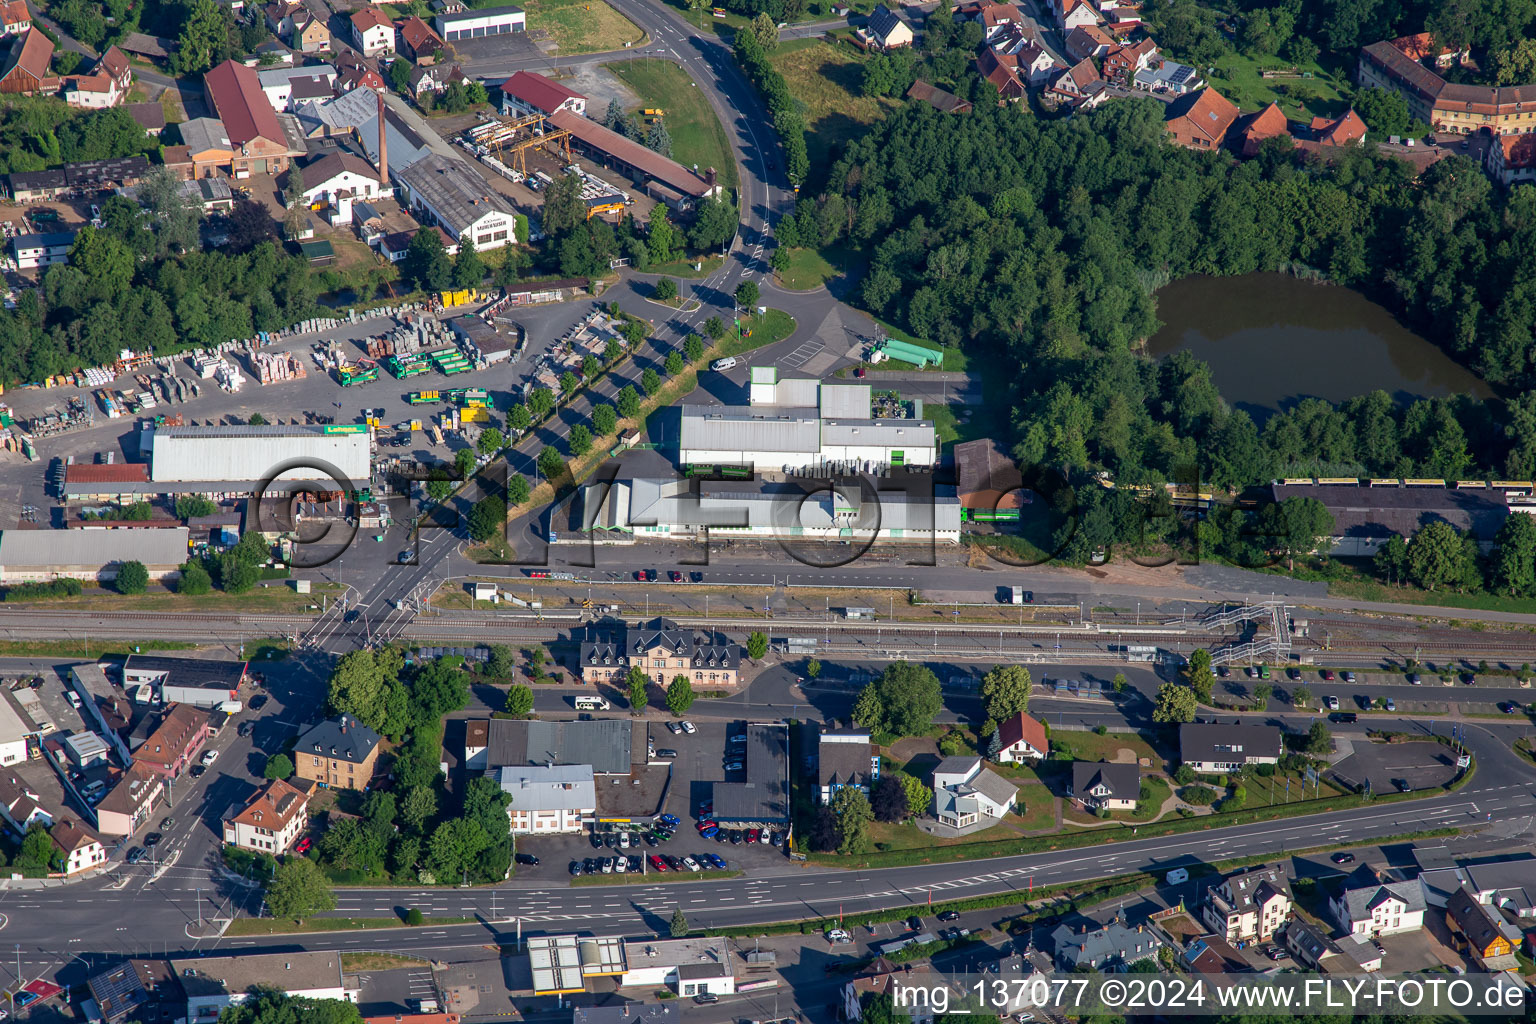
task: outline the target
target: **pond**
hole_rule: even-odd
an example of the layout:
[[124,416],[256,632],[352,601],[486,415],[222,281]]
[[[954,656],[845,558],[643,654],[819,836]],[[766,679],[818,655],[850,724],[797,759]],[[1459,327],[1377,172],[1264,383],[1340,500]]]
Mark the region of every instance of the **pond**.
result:
[[1280,273],[1257,273],[1233,278],[1193,276],[1169,284],[1156,292],[1158,317],[1165,325],[1148,341],[1148,353],[1157,358],[1182,349],[1207,363],[1223,397],[1235,408],[1244,408],[1258,422],[1308,396],[1335,402],[1380,389],[1401,401],[1459,393],[1488,398],[1493,393],[1486,383],[1362,294],[1345,288],[1313,283]]

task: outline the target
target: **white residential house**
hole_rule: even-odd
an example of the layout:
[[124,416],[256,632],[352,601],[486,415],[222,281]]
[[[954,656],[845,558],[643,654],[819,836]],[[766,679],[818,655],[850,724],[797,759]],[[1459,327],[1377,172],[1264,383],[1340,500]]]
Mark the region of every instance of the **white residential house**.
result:
[[934,815],[940,823],[954,829],[977,830],[994,825],[1013,808],[1018,790],[1012,783],[984,767],[981,757],[953,756],[943,759],[935,768],[932,782],[934,794]]
[[1043,47],[1032,44],[1017,52],[1017,73],[1025,78],[1030,87],[1039,87],[1046,83],[1059,66],[1055,59]]
[[285,852],[304,830],[308,821],[308,803],[317,786],[313,781],[298,779],[293,783],[283,780],[271,780],[235,815],[223,822],[224,842],[239,848],[278,855]]
[[353,14],[350,20],[353,42],[365,56],[374,56],[384,52],[393,51],[395,43],[395,29],[390,19],[375,7],[366,7]]
[[1077,27],[1098,24],[1101,20],[1100,15],[1088,0],[1061,0],[1057,8],[1059,25],[1064,34]]
[[41,804],[42,796],[37,792],[22,778],[8,771],[0,772],[0,816],[16,835],[24,835],[33,824],[51,827],[54,821],[53,814]]
[[74,241],[75,235],[73,231],[14,235],[10,239],[12,254],[20,270],[39,269],[58,263],[67,263],[69,250]]
[[312,205],[323,200],[330,206],[326,215],[333,224],[350,222],[352,218],[352,203],[379,198],[384,193],[377,170],[360,157],[339,150],[330,152],[302,168],[305,202]]
[[539,834],[580,833],[584,822],[596,814],[595,786],[592,765],[503,766],[497,774],[500,787],[512,797],[508,807],[510,830],[513,834]]
[[1000,763],[1017,763],[1042,760],[1049,754],[1049,743],[1044,725],[1021,711],[1016,715],[999,723],[997,736],[999,748],[991,757]]
[[92,829],[73,820],[62,820],[50,829],[50,835],[64,862],[64,874],[72,875],[101,866],[106,862],[105,849],[99,837]]
[[1381,882],[1369,868],[1364,867],[1350,876],[1343,891],[1329,903],[1332,914],[1342,929],[1353,935],[1374,938],[1380,936],[1420,930],[1424,922],[1425,900],[1422,887],[1417,879],[1404,882]]
[[1071,796],[1089,810],[1135,810],[1140,796],[1140,769],[1136,763],[1108,763],[1077,761],[1073,764]]
[[875,6],[869,16],[865,27],[856,31],[868,44],[885,51],[912,46],[914,41],[914,35],[911,28],[896,14],[883,4]]
[[1229,942],[1253,940],[1268,941],[1290,916],[1292,905],[1287,877],[1277,869],[1255,868],[1236,873],[1209,887],[1201,912],[1205,924]]

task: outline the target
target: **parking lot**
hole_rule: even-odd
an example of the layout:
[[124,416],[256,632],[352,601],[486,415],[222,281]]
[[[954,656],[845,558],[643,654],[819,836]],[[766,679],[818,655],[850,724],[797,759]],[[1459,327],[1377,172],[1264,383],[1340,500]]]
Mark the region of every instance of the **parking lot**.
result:
[[[556,879],[569,876],[570,861],[612,856],[643,857],[655,852],[680,857],[710,852],[724,859],[731,870],[751,871],[785,864],[785,848],[768,843],[749,843],[744,829],[734,844],[729,829],[708,840],[696,830],[698,808],[710,799],[715,781],[745,781],[745,772],[737,767],[727,772],[726,765],[741,763],[742,757],[727,761],[727,751],[743,749],[741,742],[731,746],[731,737],[743,735],[745,723],[686,719],[694,732],[673,731],[665,721],[648,724],[648,739],[655,753],[640,787],[633,784],[635,779],[597,780],[600,839],[613,832],[616,845],[594,848],[590,829],[579,835],[518,837],[517,852],[539,857],[541,864],[518,866],[520,877]],[[659,815],[669,815],[679,820],[673,838],[649,846],[641,835]],[[661,780],[667,796],[658,806],[653,800],[642,814],[632,807],[631,790],[650,790],[655,780]],[[630,846],[620,846],[617,835],[629,833]],[[646,873],[652,870],[648,863],[641,866]]]
[[1350,755],[1333,766],[1333,773],[1358,786],[1368,779],[1373,791],[1379,793],[1424,789],[1444,785],[1457,775],[1456,755],[1451,747],[1436,742],[1422,741],[1401,743],[1380,743],[1356,742]]

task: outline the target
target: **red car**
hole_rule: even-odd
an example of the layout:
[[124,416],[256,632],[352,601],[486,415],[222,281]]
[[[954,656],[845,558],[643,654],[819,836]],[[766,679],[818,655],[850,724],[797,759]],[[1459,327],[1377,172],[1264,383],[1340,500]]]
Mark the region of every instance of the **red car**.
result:
[[760,829],[753,828],[748,830],[747,835],[747,841],[754,844],[759,843],[761,835]]
[[1334,678],[1334,673],[1330,670],[1324,669],[1320,671],[1320,678],[1324,681],[1332,681]]
[[683,576],[681,572],[674,570],[668,572],[669,580],[674,583],[683,582]]
[[664,872],[670,869],[664,860],[658,854],[651,854],[648,859],[653,870],[660,872]]
[[311,837],[305,836],[298,841],[294,848],[294,852],[298,854],[303,854],[311,847]]
[[707,818],[699,821],[697,827],[701,831],[713,827],[718,827],[718,823],[715,821]]
[[865,377],[866,372],[864,367],[860,366],[855,368],[854,373],[855,378],[861,379]]

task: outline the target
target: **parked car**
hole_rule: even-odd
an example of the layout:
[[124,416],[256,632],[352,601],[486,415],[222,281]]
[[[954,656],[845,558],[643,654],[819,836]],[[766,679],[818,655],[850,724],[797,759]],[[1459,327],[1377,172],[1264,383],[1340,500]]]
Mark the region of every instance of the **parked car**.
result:
[[727,866],[727,862],[717,854],[707,853],[702,855],[708,862],[712,868],[719,870],[724,870]]
[[1333,681],[1334,677],[1334,673],[1328,669],[1322,669],[1319,673],[1320,679],[1324,681]]
[[256,695],[250,701],[248,707],[253,711],[259,711],[267,702],[268,698],[264,695]]
[[913,915],[908,918],[906,922],[907,927],[910,931],[917,932],[921,931],[923,926],[921,917],[917,915]]
[[519,853],[514,856],[515,864],[530,866],[538,866],[540,862],[539,857],[529,854]]
[[674,827],[680,824],[680,820],[677,816],[670,814],[662,814],[657,820],[663,824]]
[[685,581],[683,575],[680,571],[674,570],[670,570],[668,574],[669,582],[678,583]]
[[1337,696],[1330,695],[1325,698],[1327,708],[1330,710],[1338,710],[1340,707],[1340,703]]
[[690,573],[690,580],[694,583],[700,583],[704,581],[704,573],[700,571],[694,571]]
[[681,725],[684,732],[691,735],[697,732],[696,726],[688,720],[682,720]]
[[294,847],[294,852],[301,855],[306,853],[313,843],[309,836],[303,836]]
[[718,826],[713,826],[702,829],[700,833],[704,838],[713,838],[720,833]]
[[832,944],[849,944],[853,942],[853,938],[850,932],[844,929],[838,928],[829,930],[825,933],[825,937],[828,942]]
[[201,759],[201,763],[206,767],[210,767],[217,759],[219,751],[210,749],[205,751]]
[[674,759],[679,756],[678,752],[674,749],[667,748],[663,748],[656,751],[655,756],[659,759]]
[[1513,714],[1517,712],[1518,706],[1513,701],[1506,701],[1499,704],[1500,711],[1506,714]]
[[570,860],[568,867],[568,872],[573,878],[581,875],[583,871],[583,862],[576,860]]
[[588,874],[598,873],[600,869],[598,859],[594,858],[585,858],[582,862],[582,869],[583,873]]
[[718,827],[718,822],[710,818],[701,818],[697,826],[700,831],[710,827]]
[[125,859],[127,864],[134,865],[140,863],[147,855],[146,849],[139,847],[135,847],[129,851]]
[[163,838],[162,834],[158,832],[152,832],[144,837],[144,845],[147,847],[152,847],[158,844]]
[[1330,860],[1336,864],[1347,864],[1352,863],[1356,860],[1354,854],[1346,852],[1338,852],[1331,855]]
[[700,866],[696,860],[690,856],[684,856],[682,860],[684,867],[690,871],[697,872],[701,870]]
[[1385,701],[1385,709],[1390,712],[1394,712],[1397,710],[1394,699],[1388,696]]
[[1351,671],[1343,671],[1341,674],[1342,681],[1349,683],[1353,683],[1357,680],[1355,674]]
[[666,726],[671,733],[675,735],[682,733],[683,731],[681,723],[674,721],[666,723]]
[[174,828],[176,821],[173,816],[166,816],[160,823],[159,827],[162,832],[169,831]]
[[1418,673],[1409,673],[1407,676],[1408,683],[1412,685],[1422,685],[1422,679]]
[[650,854],[648,860],[652,869],[659,872],[664,872],[670,869],[660,854]]
[[743,831],[739,829],[730,829],[729,834],[730,840],[733,845],[739,845],[743,842],[745,837]]
[[732,356],[728,356],[713,361],[710,365],[710,369],[718,372],[732,369],[736,367],[737,363],[736,357]]
[[760,830],[756,828],[751,828],[747,830],[746,837],[746,841],[754,844],[758,843],[761,835]]
[[727,772],[738,771],[744,770],[744,761],[728,761],[723,764],[723,770]]
[[946,910],[937,915],[938,920],[947,922],[959,920],[960,915],[957,911],[951,910]]

